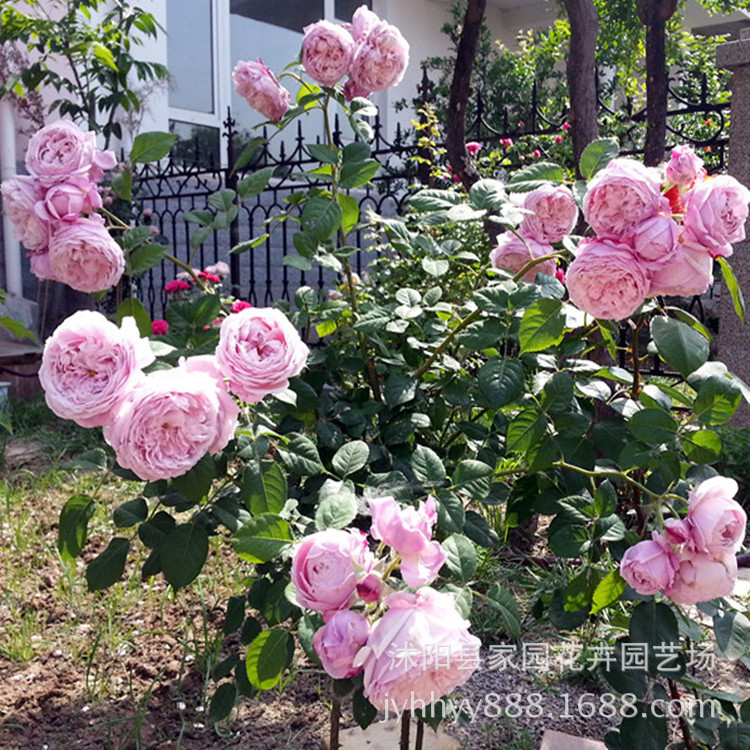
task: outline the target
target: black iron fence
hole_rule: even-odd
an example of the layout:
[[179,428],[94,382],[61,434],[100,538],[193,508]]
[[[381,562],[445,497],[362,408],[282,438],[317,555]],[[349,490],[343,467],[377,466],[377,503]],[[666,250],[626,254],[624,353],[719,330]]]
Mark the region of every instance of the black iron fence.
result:
[[[141,222],[151,223],[178,258],[198,269],[222,260],[230,265],[233,294],[256,305],[268,305],[276,299],[290,299],[298,287],[307,283],[322,289],[337,284],[337,274],[321,269],[309,273],[285,264],[287,256],[296,255],[292,238],[299,224],[286,220],[269,237],[241,255],[229,255],[231,247],[264,234],[264,220],[287,209],[292,195],[312,185],[298,175],[318,165],[308,151],[301,124],[292,142],[280,142],[278,146],[265,144],[245,171],[235,174],[231,169],[238,146],[234,120],[228,112],[223,134],[229,168],[187,157],[185,148],[177,159],[146,165],[136,178],[135,191]],[[374,137],[371,146],[381,168],[369,185],[348,192],[356,199],[363,218],[368,208],[386,217],[398,214],[410,189],[419,183],[417,161],[420,152],[415,134],[397,127],[393,140],[388,139],[378,118],[372,122]],[[673,96],[669,111],[669,133],[674,142],[687,142],[702,150],[712,149],[714,171],[722,169],[726,162],[729,102],[709,102],[705,80],[697,101],[691,102]],[[249,170],[274,166],[273,177],[262,194],[245,201],[235,221],[225,230],[216,231],[194,252],[190,246],[190,237],[197,227],[183,219],[188,210],[207,208],[208,197],[217,190],[234,186]],[[535,86],[530,94],[529,111],[522,129],[511,128],[506,115],[504,131],[485,121],[482,95],[477,93],[474,118],[467,129],[469,139],[481,142],[489,151],[503,138],[517,139],[559,133],[565,120],[565,112],[554,122],[541,112]],[[165,284],[173,278],[174,267],[166,263],[151,270],[141,281],[140,297],[153,317],[161,317],[166,303]],[[627,102],[622,110],[602,109],[621,119],[623,154],[640,154],[637,131],[646,114]],[[336,117],[333,123],[333,138],[340,144],[348,138]],[[425,73],[420,89],[420,100],[429,102],[431,85]],[[360,272],[368,254],[362,252],[353,258]],[[360,235],[353,239],[359,247],[367,247],[368,237]]]

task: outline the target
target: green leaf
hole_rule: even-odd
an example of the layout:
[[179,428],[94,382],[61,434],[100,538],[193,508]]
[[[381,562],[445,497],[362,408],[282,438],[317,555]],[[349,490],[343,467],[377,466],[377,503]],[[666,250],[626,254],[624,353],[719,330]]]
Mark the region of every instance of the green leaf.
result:
[[228,212],[235,205],[235,201],[237,194],[234,190],[228,189],[222,189],[210,195],[208,199],[208,204],[212,207],[221,212]]
[[146,520],[148,513],[148,507],[146,501],[142,498],[136,498],[126,502],[116,508],[113,514],[113,522],[117,528],[126,528],[134,526]]
[[496,533],[482,516],[473,511],[466,511],[463,533],[477,544],[488,549],[492,549],[498,547],[498,538]]
[[378,711],[364,695],[363,688],[359,687],[354,693],[352,697],[352,710],[353,716],[359,727],[364,730],[373,723],[377,716]]
[[612,138],[602,138],[594,141],[587,146],[581,155],[579,167],[582,176],[588,180],[611,161],[619,156],[619,145],[616,139]]
[[281,459],[291,473],[300,476],[311,476],[325,471],[316,446],[309,438],[299,434],[290,434],[287,444],[278,446],[278,453]]
[[106,451],[101,448],[95,448],[78,455],[73,459],[63,464],[64,468],[69,469],[80,469],[90,471],[101,471],[106,469],[108,465],[108,457]]
[[241,527],[231,540],[237,554],[243,559],[253,563],[263,563],[272,559],[292,542],[287,522],[278,516],[270,514],[262,514],[254,517]]
[[183,221],[190,223],[194,223],[204,227],[210,226],[213,222],[214,214],[208,210],[196,209],[187,211],[183,215]]
[[436,505],[437,503],[438,524],[441,529],[448,532],[461,532],[465,524],[465,511],[463,502],[458,496],[451,492],[446,490],[439,490],[435,495]]
[[702,423],[711,424],[722,424],[728,421],[734,414],[739,406],[742,399],[741,389],[733,382],[724,376],[712,375],[701,382],[694,403],[694,413]]
[[345,477],[358,471],[368,464],[369,456],[369,446],[363,441],[352,441],[341,446],[332,459],[332,466],[337,475],[341,477]]
[[515,172],[508,182],[508,190],[511,192],[527,192],[543,186],[550,182],[559,183],[565,181],[565,174],[561,167],[552,163],[540,162]]
[[266,513],[279,513],[283,508],[287,499],[287,485],[286,478],[282,469],[276,462],[269,460],[262,460],[249,462],[243,475],[241,496],[246,508],[255,515]]
[[246,599],[244,595],[238,595],[230,597],[227,603],[226,613],[222,630],[226,636],[235,632],[241,627],[245,617],[246,605]]
[[427,257],[424,257],[421,262],[422,269],[429,275],[437,278],[438,277],[442,276],[449,271],[450,265],[448,261],[444,259],[439,259]]
[[498,409],[515,401],[524,393],[525,379],[525,373],[523,365],[517,360],[511,359],[491,358],[480,369],[477,377],[481,392],[489,401],[493,409]]
[[116,313],[116,322],[118,326],[122,326],[122,322],[124,318],[129,316],[134,318],[138,331],[142,337],[149,337],[152,333],[152,326],[150,317],[140,301],[134,297],[130,297],[122,302],[118,307]]
[[87,530],[88,524],[95,511],[96,504],[94,499],[86,495],[75,495],[66,502],[60,513],[57,546],[63,560],[70,562],[78,556],[87,540]]
[[256,170],[245,177],[238,183],[237,192],[242,199],[259,195],[265,189],[274,173],[275,167],[271,166]]
[[418,391],[418,382],[415,378],[410,378],[398,375],[391,375],[386,381],[383,388],[385,401],[390,407],[399,406],[414,400]]
[[472,459],[465,459],[458,464],[452,478],[455,485],[455,490],[466,492],[475,502],[486,498],[489,493],[491,480],[494,474],[494,468],[483,462]]
[[469,199],[472,206],[477,209],[491,211],[499,209],[508,201],[503,185],[498,180],[490,179],[480,179],[471,186],[469,195]]
[[725,657],[732,660],[736,660],[746,656],[750,653],[750,621],[742,612],[730,611],[722,616],[715,616],[713,620],[714,632],[717,643]]
[[425,485],[438,485],[444,482],[446,475],[444,464],[438,455],[430,448],[423,446],[418,446],[411,455],[411,467],[418,481]]
[[686,377],[696,370],[707,361],[709,350],[709,341],[702,335],[681,321],[657,315],[650,323],[650,331],[659,355],[682,375]]
[[123,201],[132,202],[133,173],[129,167],[125,167],[122,171],[115,173],[112,177],[111,187],[115,195]]
[[86,569],[86,578],[89,591],[94,591],[106,589],[120,579],[124,571],[130,544],[128,539],[121,537],[115,537],[110,542],[107,548],[89,563]]
[[305,146],[312,157],[322,162],[330,164],[337,164],[341,155],[336,147],[323,144],[311,143],[305,144]]
[[343,529],[353,521],[357,514],[357,503],[352,484],[348,482],[339,482],[328,479],[324,484],[319,493],[320,501],[315,516],[315,522],[317,530],[323,530],[328,528]]
[[194,523],[188,523],[175,526],[166,538],[160,548],[160,559],[164,576],[174,589],[183,588],[198,576],[202,569],[208,554],[209,544],[208,534],[204,528]]
[[637,412],[629,419],[628,426],[635,437],[650,445],[668,442],[674,439],[678,426],[674,418],[667,412],[660,408],[649,408]]
[[487,603],[500,614],[506,631],[512,638],[521,638],[521,619],[517,604],[511,593],[505,588],[499,584],[493,584],[487,592]]
[[128,262],[129,272],[134,276],[139,276],[161,263],[169,249],[167,246],[149,243],[144,245],[129,254]]
[[750,750],[750,725],[746,723],[730,722],[732,723],[723,723],[719,728],[719,732],[720,744],[716,746],[722,750]]
[[343,217],[343,212],[340,204],[327,198],[316,196],[307,201],[301,215],[302,228],[311,232],[321,242],[328,240],[334,235],[341,225]]
[[338,193],[336,197],[338,202],[341,207],[343,213],[342,220],[342,226],[344,233],[348,235],[354,228],[359,220],[359,206],[356,199],[349,195],[342,193]]
[[268,690],[280,682],[284,671],[289,662],[290,641],[291,635],[283,630],[275,628],[260,633],[249,646],[246,655],[246,664],[247,676],[251,685],[258,690]]
[[719,256],[718,260],[726,286],[730,293],[735,311],[744,326],[745,318],[745,306],[743,294],[735,276],[733,270],[725,258]]
[[10,332],[18,339],[28,338],[32,341],[36,341],[36,338],[34,334],[20,322],[9,316],[0,316],[0,325]]
[[253,158],[257,152],[266,142],[265,138],[258,136],[251,139],[249,143],[244,148],[237,159],[233,167],[233,171],[236,172],[244,168]]
[[561,301],[553,299],[542,299],[535,302],[527,308],[522,318],[519,331],[519,341],[522,353],[541,351],[560,343],[563,339],[565,323],[565,317],[561,311],[562,305]]
[[176,523],[173,517],[165,511],[160,511],[151,519],[143,523],[139,526],[138,535],[143,544],[152,549],[159,549],[168,535],[175,526]]
[[233,710],[237,695],[237,688],[233,682],[223,682],[217,689],[211,699],[209,707],[208,718],[213,723],[219,722],[227,718]]
[[205,454],[188,472],[170,481],[170,488],[184,497],[199,503],[208,493],[212,485],[216,470],[214,461],[210,454]]
[[715,433],[706,429],[701,429],[696,431],[686,432],[681,435],[681,445],[688,459],[697,463],[711,463],[719,457],[722,445],[719,436]]
[[557,516],[549,528],[549,546],[559,557],[572,558],[577,557],[587,550],[591,545],[591,537],[585,526],[572,522],[563,516]]
[[534,445],[546,434],[546,418],[533,409],[527,409],[520,412],[511,422],[508,427],[506,446],[508,451],[517,452],[525,452]]
[[145,163],[158,161],[166,156],[174,143],[178,138],[177,134],[173,134],[161,132],[147,132],[139,134],[135,137],[131,151],[130,157],[131,163]]
[[370,182],[380,169],[380,164],[375,160],[370,159],[360,162],[347,162],[342,165],[340,176],[340,186],[344,189],[353,189],[361,187]]
[[106,66],[117,72],[118,68],[111,50],[100,42],[94,41],[91,46],[94,56]]
[[474,544],[465,536],[461,534],[452,534],[440,544],[448,556],[445,564],[451,573],[463,581],[468,581],[472,579],[476,571],[477,565],[477,553]]
[[651,601],[640,603],[634,610],[631,617],[629,628],[630,639],[634,643],[644,643],[652,647],[660,646],[666,644],[679,643],[679,634],[677,620],[670,607],[665,604]]
[[617,569],[612,571],[600,581],[593,593],[593,606],[590,613],[595,614],[608,606],[618,600],[622,593],[624,592],[627,585]]

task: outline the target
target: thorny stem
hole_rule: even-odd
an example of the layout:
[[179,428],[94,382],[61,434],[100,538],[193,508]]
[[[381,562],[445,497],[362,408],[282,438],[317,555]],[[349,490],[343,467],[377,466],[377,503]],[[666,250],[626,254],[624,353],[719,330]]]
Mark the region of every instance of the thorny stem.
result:
[[339,750],[340,746],[339,738],[339,734],[341,710],[341,703],[339,699],[335,697],[333,697],[331,705],[330,718],[330,723],[329,746],[330,750]]
[[[689,726],[685,718],[684,714],[681,713],[679,717],[679,723],[686,750],[692,750],[696,747],[696,743],[692,739]],[[680,696],[675,681],[671,679],[667,679],[671,697],[674,700],[680,700]]]

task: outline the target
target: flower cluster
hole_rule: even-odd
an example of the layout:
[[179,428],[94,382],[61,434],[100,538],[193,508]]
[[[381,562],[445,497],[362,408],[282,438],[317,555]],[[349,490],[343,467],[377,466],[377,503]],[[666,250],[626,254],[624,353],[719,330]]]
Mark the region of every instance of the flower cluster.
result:
[[692,604],[731,594],[737,577],[736,553],[740,548],[746,533],[747,515],[737,501],[733,499],[739,487],[733,479],[717,476],[703,482],[689,494],[689,506],[686,518],[668,520],[664,534],[654,532],[652,540],[641,541],[627,550],[621,561],[621,575],[638,593],[651,596],[661,590],[666,597],[679,604]]
[[[555,253],[551,243],[559,242],[572,231],[578,221],[578,210],[571,192],[566,186],[548,184],[535,189],[526,194],[522,206],[528,212],[521,223],[517,233],[507,232],[500,235],[497,246],[490,252],[490,260],[493,267],[506,269],[517,273],[531,261]],[[556,263],[554,257],[543,261],[532,267],[523,277],[527,280],[533,282],[539,272],[554,276],[556,272]]]
[[[264,396],[284,390],[305,365],[309,350],[284,315],[279,310],[247,308],[230,316],[222,326],[216,354],[182,359],[177,367],[145,374],[142,369],[155,361],[147,340],[140,337],[132,318],[124,318],[121,329],[98,312],[79,311],[62,323],[46,343],[39,375],[49,407],[59,416],[73,420],[84,427],[103,426],[105,439],[114,448],[120,465],[133,471],[139,478],[150,481],[180,476],[194,466],[206,452],[217,453],[225,447],[236,429],[239,409],[229,390],[245,402],[259,402]],[[159,332],[166,333],[166,321],[159,321]]]
[[580,242],[578,255],[568,269],[567,284],[571,301],[582,310],[601,319],[623,319],[634,313],[647,298],[659,295],[691,295],[704,293],[712,281],[713,258],[732,255],[731,243],[744,239],[750,192],[731,176],[707,177],[701,161],[687,145],[673,149],[664,183],[658,171],[626,157],[613,160],[590,181],[583,205],[585,218],[597,235]]
[[43,128],[31,137],[26,156],[26,165],[29,175],[16,177],[2,182],[2,192],[5,208],[13,223],[20,241],[31,253],[31,270],[38,278],[60,281],[79,291],[92,292],[107,289],[118,282],[125,268],[124,252],[111,237],[102,218],[93,212],[103,205],[98,185],[106,171],[115,168],[116,160],[113,151],[97,151],[94,132],[82,132],[73,122],[62,120]]
[[[355,11],[351,24],[339,26],[323,20],[305,27],[301,55],[302,67],[312,79],[323,86],[334,86],[348,75],[343,91],[347,101],[357,97],[367,97],[373,92],[391,88],[401,81],[408,63],[409,45],[396,27],[384,21],[363,5]],[[281,121],[289,106],[291,95],[259,57],[258,61],[239,61],[232,72],[236,91],[255,109],[270,120],[276,122]]]
[[[375,707],[383,708],[388,698],[414,695],[428,704],[434,696],[445,695],[467,680],[473,670],[459,669],[454,665],[393,658],[401,650],[428,652],[443,648],[479,648],[479,640],[468,632],[468,623],[459,613],[453,598],[426,585],[434,581],[447,558],[446,552],[437,541],[431,539],[436,517],[434,498],[430,497],[416,508],[400,506],[391,496],[370,499],[372,517],[371,536],[390,549],[387,557],[377,560],[370,549],[365,535],[362,531],[329,529],[307,536],[295,550],[291,574],[299,604],[322,613],[325,624],[313,636],[313,646],[327,672],[337,680],[364,672],[364,694]],[[393,591],[388,584],[389,576],[398,566],[404,582],[417,592]]]

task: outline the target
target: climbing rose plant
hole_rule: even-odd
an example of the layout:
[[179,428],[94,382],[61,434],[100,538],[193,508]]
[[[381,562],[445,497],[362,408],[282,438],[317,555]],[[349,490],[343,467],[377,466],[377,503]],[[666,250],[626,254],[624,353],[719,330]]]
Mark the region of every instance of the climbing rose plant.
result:
[[[720,721],[680,725],[711,747],[724,747],[747,731],[748,703],[711,693],[688,668],[683,654],[690,644],[710,638],[684,605],[695,604],[713,622],[715,643],[726,658],[744,658],[750,623],[731,597],[746,521],[732,480],[715,473],[722,442],[713,427],[729,420],[749,388],[709,356],[709,334],[700,321],[662,295],[702,292],[711,282],[716,261],[740,316],[743,302],[727,258],[744,233],[749,192],[729,176],[708,178],[691,151],[677,148],[664,172],[618,157],[613,141],[597,141],[583,154],[577,183],[555,164],[537,163],[502,182],[483,178],[469,190],[413,190],[403,217],[363,216],[351,191],[366,185],[379,169],[370,150],[372,105],[365,97],[402,79],[409,48],[399,31],[362,6],[346,28],[319,21],[306,29],[300,63],[275,76],[261,61],[238,63],[233,75],[237,90],[281,131],[300,116],[327,118],[331,106],[341,107],[353,131],[348,141],[307,144],[319,166],[299,177],[312,183],[268,222],[268,233],[232,248],[237,254],[258,245],[283,221],[298,225],[287,265],[308,272],[318,265],[339,277],[331,295],[304,285],[289,302],[261,309],[225,293],[226,263],[198,270],[153,241],[150,227],[130,226],[105,207],[104,197],[130,201],[133,165],[166,157],[174,137],[156,132],[137,136],[128,164],[119,165],[70,123],[53,123],[31,139],[28,176],[3,184],[3,196],[39,275],[96,292],[170,259],[178,266],[164,320],[151,320],[136,297],[125,298],[112,321],[99,312],[79,311],[60,326],[46,343],[40,375],[50,409],[87,427],[101,427],[108,447],[81,457],[81,466],[106,470],[138,483],[138,495],[112,511],[117,534],[85,570],[90,591],[106,590],[123,577],[134,545],[148,548],[141,576],[163,576],[175,591],[189,585],[205,566],[211,537],[230,543],[248,574],[248,590],[228,600],[223,626],[227,639],[208,716],[215,723],[228,717],[237,698],[277,686],[300,660],[299,648],[333,678],[333,726],[348,695],[356,721],[366,727],[387,704],[440,698],[462,685],[481,664],[480,640],[469,631],[472,608],[494,613],[499,632],[517,640],[539,621],[565,632],[587,624],[611,645],[645,644],[652,656],[666,649],[680,652],[677,670],[632,670],[619,658],[599,670],[605,680],[645,709],[625,718],[606,738],[611,748],[648,735],[653,747],[667,746],[668,720],[645,710],[651,700],[682,685],[716,699]],[[543,581],[528,606],[519,607],[510,583],[478,575],[479,549],[495,550],[508,532],[538,516],[546,516],[548,549],[561,561],[562,576]],[[194,253],[210,234],[230,226],[243,200],[262,193],[274,168],[243,172],[265,140],[259,137],[238,158],[239,186],[211,196],[207,210],[187,213]],[[70,562],[83,550],[96,496],[75,495],[61,510],[58,547]],[[649,351],[662,357],[671,374],[651,382],[643,367]],[[351,258],[373,252],[366,274],[355,275]],[[365,227],[376,241],[363,249],[350,244]],[[295,102],[283,83],[289,78],[302,83]],[[598,644],[589,639],[581,652],[584,666]],[[581,210],[590,230],[573,235]],[[621,340],[619,320],[627,320],[631,339]],[[616,365],[623,348],[632,370]],[[485,226],[504,230],[491,242]],[[415,646],[424,659],[402,658]]]

